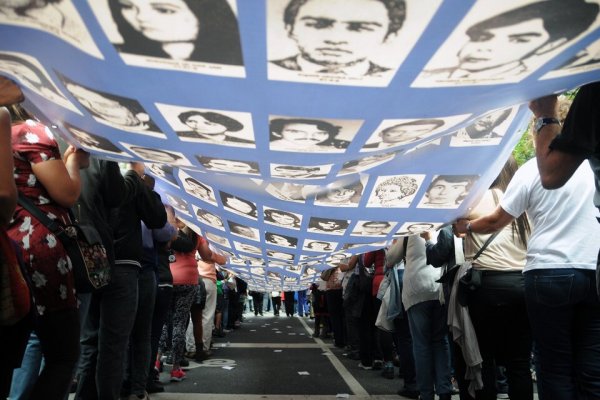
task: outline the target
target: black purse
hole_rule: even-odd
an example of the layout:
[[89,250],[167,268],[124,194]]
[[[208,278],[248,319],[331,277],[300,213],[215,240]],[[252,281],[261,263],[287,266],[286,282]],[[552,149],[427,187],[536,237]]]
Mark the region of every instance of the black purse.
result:
[[[469,300],[469,295],[481,287],[482,275],[482,271],[471,267],[459,280],[457,291],[457,300],[459,304],[465,307],[468,306]],[[475,255],[471,261],[475,261],[483,252],[495,238],[499,233],[499,231],[491,235]],[[458,268],[454,269],[458,271]]]
[[74,277],[76,290],[80,293],[88,293],[96,291],[109,284],[111,275],[111,267],[105,247],[102,243],[100,235],[94,226],[87,224],[81,224],[62,225],[57,221],[51,219],[44,213],[29,199],[21,193],[19,193],[18,203],[44,225],[60,240],[71,261]]

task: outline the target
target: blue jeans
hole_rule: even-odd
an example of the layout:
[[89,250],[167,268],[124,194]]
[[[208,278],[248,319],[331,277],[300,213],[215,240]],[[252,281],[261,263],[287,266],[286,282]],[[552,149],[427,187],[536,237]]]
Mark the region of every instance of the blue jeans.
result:
[[43,358],[40,340],[33,331],[30,335],[22,362],[21,367],[14,370],[9,397],[12,400],[24,400],[29,399],[36,381],[43,366]]
[[595,270],[569,269],[532,270],[525,273],[525,291],[528,313],[536,349],[538,389],[540,399],[566,400],[571,399],[600,399],[600,304],[596,290]]
[[111,283],[101,291],[92,295],[88,316],[85,322],[81,337],[81,354],[79,370],[79,378],[76,399],[119,399],[125,359],[129,337],[135,320],[138,298],[138,277],[141,269],[137,266],[117,265],[112,268]]
[[307,290],[301,290],[297,292],[298,301],[297,306],[299,316],[303,316],[308,314],[308,309],[306,295]]
[[422,400],[433,400],[435,391],[438,395],[452,393],[447,323],[447,310],[438,300],[432,300],[419,303],[410,307],[407,311],[412,339],[417,379],[417,386]]

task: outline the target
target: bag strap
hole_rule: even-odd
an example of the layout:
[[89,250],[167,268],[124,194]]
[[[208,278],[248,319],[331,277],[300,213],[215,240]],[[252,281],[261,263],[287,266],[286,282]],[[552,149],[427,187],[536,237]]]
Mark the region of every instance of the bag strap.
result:
[[495,238],[499,233],[499,231],[497,231],[489,237],[483,245],[474,256],[472,259],[473,261],[477,259],[483,252],[488,246]]
[[405,236],[403,239],[403,249],[402,262],[403,260],[406,265],[407,243],[408,245],[408,236]]
[[61,239],[68,237],[62,225],[57,222],[57,221],[50,218],[44,213],[28,198],[20,191],[18,194],[18,204],[28,211],[31,215],[37,219],[51,231],[55,235]]

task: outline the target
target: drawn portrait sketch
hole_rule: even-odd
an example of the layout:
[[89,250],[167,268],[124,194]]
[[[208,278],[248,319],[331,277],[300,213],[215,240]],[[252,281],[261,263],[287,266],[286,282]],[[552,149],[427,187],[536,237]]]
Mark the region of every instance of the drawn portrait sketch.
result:
[[84,148],[89,151],[117,155],[123,157],[132,157],[122,150],[109,140],[101,136],[93,134],[87,131],[64,122],[63,123],[68,133]]
[[29,89],[43,98],[77,113],[81,114],[78,110],[64,95],[56,86],[46,70],[37,59],[23,53],[11,52],[0,52],[0,75],[8,74],[18,80],[23,87]]
[[373,190],[367,204],[367,207],[386,207],[405,208],[409,207],[421,185],[425,175],[399,175],[397,176],[382,176],[378,177]]
[[430,1],[426,3],[412,0],[287,0],[285,1],[268,1],[267,15],[268,79],[329,84],[367,86],[387,86],[398,68],[411,50],[440,4],[439,0]]
[[91,89],[75,82],[61,75],[64,86],[81,106],[88,111],[97,122],[122,130],[135,133],[162,138],[166,137],[151,119],[149,115],[143,108],[140,103],[135,100]]
[[546,74],[540,79],[548,79],[561,77],[600,69],[600,38],[578,52],[558,68],[557,69]]
[[186,142],[194,142],[228,146],[253,148],[255,145],[251,114],[247,113],[218,110],[200,109],[162,104],[156,104],[157,107],[172,128],[176,133],[180,140]]
[[499,145],[516,115],[519,107],[510,108],[495,110],[477,119],[472,123],[465,127],[460,129],[450,137],[450,147],[485,146]]
[[23,0],[21,1],[0,1],[0,24],[7,24],[27,27],[41,30],[54,35],[77,48],[97,58],[104,59],[92,38],[76,8],[71,0]]
[[356,134],[363,121],[354,121],[328,120],[288,117],[272,117],[269,124],[270,138],[270,149],[277,151],[321,153],[340,153],[344,152]]
[[126,64],[144,67],[178,70],[224,76],[245,77],[244,72],[236,5],[235,0],[170,0],[163,2],[140,0],[104,0],[91,2],[95,14],[109,40],[120,54]]
[[580,0],[571,2],[530,0],[525,2],[515,0],[499,2],[492,0],[477,1],[463,20],[425,67],[412,86],[419,87],[451,86],[458,85],[479,85],[520,82],[558,54],[579,40],[586,33],[598,27],[600,23],[597,18],[600,0]]
[[458,116],[420,119],[384,120],[367,141],[361,150],[363,152],[397,148],[403,146],[411,145],[422,142],[441,132],[446,131],[466,119],[467,115],[460,115]]
[[457,208],[469,193],[472,186],[478,180],[479,176],[475,175],[435,175],[418,206],[420,208]]

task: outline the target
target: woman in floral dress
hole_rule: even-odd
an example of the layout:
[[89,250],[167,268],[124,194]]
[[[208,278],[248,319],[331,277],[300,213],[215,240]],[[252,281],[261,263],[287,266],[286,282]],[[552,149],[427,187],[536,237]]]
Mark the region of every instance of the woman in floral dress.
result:
[[[45,361],[45,365],[34,387],[31,398],[59,399],[64,397],[70,385],[73,371],[79,355],[79,327],[76,296],[71,262],[59,240],[41,223],[27,211],[18,205],[8,229],[9,236],[21,245],[31,281],[38,315],[33,327],[40,341]],[[71,146],[66,150],[62,159],[56,141],[48,128],[32,119],[22,107],[13,104],[10,108],[12,122],[12,142],[15,168],[14,175],[18,190],[51,218],[68,223],[68,208],[74,205],[80,194],[80,169],[88,166],[88,154]]]

